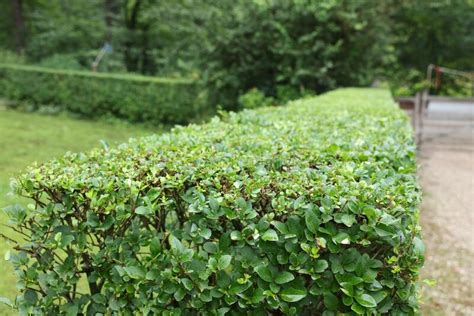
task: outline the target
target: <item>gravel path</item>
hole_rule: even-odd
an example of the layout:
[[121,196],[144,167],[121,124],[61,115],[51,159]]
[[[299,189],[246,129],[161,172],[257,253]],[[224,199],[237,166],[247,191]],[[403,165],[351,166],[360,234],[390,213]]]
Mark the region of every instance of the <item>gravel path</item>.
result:
[[[474,122],[470,113],[462,110],[456,115],[448,115],[440,110],[429,114],[425,124],[423,136],[423,141],[419,155],[420,177],[424,195],[421,216],[421,222],[424,240],[427,248],[425,266],[421,274],[422,279],[436,279],[436,284],[433,288],[423,284],[423,315],[474,315],[474,284],[473,280],[474,268]],[[466,111],[472,111],[473,107]]]

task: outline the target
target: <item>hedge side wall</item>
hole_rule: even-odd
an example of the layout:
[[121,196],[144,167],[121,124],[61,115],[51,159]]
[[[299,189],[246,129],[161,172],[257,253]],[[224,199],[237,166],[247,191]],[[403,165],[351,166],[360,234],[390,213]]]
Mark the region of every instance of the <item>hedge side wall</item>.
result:
[[43,106],[48,106],[56,109],[74,113],[86,118],[95,118],[110,116],[134,122],[144,122],[172,124],[177,123],[187,123],[206,112],[206,105],[197,83],[190,80],[163,78],[152,78],[143,76],[97,73],[81,71],[58,70],[32,66],[0,64],[0,96],[12,102],[13,106],[27,104],[31,109],[36,110]]
[[13,225],[28,236],[26,242],[16,248],[20,251],[11,257],[20,278],[19,287],[21,291],[16,303],[20,310],[40,312],[101,313],[184,315],[278,315],[282,313],[293,315],[379,314],[412,315],[418,310],[416,279],[423,260],[423,245],[419,237],[418,216],[420,193],[416,179],[415,148],[408,119],[396,106],[387,91],[371,89],[342,89],[313,98],[296,101],[285,107],[251,110],[214,119],[208,124],[177,128],[168,134],[135,140],[111,150],[96,150],[86,154],[70,154],[61,159],[33,168],[16,180],[17,193],[34,201],[28,208],[18,206],[8,209]]

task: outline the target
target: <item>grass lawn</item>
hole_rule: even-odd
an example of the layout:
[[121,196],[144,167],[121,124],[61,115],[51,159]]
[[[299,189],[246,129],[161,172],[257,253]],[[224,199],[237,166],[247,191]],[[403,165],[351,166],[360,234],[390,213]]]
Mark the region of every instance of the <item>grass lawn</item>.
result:
[[[19,201],[8,195],[9,189],[9,179],[33,162],[42,162],[62,155],[67,151],[86,151],[90,148],[100,146],[100,140],[105,140],[111,145],[123,142],[129,138],[146,135],[164,130],[161,128],[153,129],[126,124],[110,124],[102,122],[96,122],[77,120],[62,116],[47,116],[31,113],[25,113],[5,109],[0,103],[0,208]],[[4,255],[10,246],[6,241],[0,238],[0,295],[12,299],[15,295],[15,278],[10,263],[4,260]],[[4,226],[7,220],[5,214],[0,211],[0,232],[10,236],[11,232]],[[7,306],[0,303],[0,315],[15,315]]]

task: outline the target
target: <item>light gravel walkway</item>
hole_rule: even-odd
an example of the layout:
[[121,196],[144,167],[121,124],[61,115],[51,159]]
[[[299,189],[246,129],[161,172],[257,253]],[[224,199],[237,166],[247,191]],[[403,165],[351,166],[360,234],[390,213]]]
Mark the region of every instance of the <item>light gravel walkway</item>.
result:
[[429,110],[428,118],[425,122],[422,145],[419,153],[420,177],[424,195],[421,216],[421,222],[424,240],[427,247],[425,265],[421,277],[427,279],[435,279],[437,283],[434,287],[423,286],[423,315],[474,315],[474,155],[474,125],[473,114],[474,106],[454,109],[447,104],[434,106]]

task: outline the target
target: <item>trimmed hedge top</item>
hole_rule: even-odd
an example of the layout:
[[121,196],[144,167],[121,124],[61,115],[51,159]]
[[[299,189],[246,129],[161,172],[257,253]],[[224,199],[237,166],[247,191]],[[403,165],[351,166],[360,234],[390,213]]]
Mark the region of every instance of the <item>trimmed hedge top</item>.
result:
[[205,94],[195,81],[184,79],[162,78],[149,77],[137,75],[87,72],[86,71],[60,70],[31,66],[0,64],[0,97],[8,99],[13,107],[26,107],[30,110],[41,110],[45,108],[49,111],[66,111],[87,118],[113,117],[133,122],[147,122],[157,124],[181,124],[193,121],[212,111],[208,106]]
[[[376,313],[413,314],[418,310],[416,280],[423,261],[423,244],[419,238],[418,213],[420,195],[416,180],[415,149],[407,116],[396,107],[387,91],[371,89],[343,89],[314,98],[296,101],[285,107],[245,111],[214,119],[208,124],[177,128],[168,134],[135,140],[111,150],[96,150],[86,154],[68,154],[63,158],[31,169],[16,181],[16,192],[33,200],[28,209],[18,206],[9,208],[12,224],[27,235],[27,243],[17,246],[19,252],[11,257],[20,278],[19,286],[21,293],[16,302],[21,311],[79,313],[87,310],[87,314],[111,312],[175,315],[230,315],[249,314],[334,315],[338,312],[352,314]],[[75,286],[86,278],[89,287]]]
[[0,68],[19,70],[29,72],[45,73],[61,75],[77,76],[94,78],[111,79],[142,82],[155,83],[187,84],[192,84],[195,82],[191,79],[179,78],[174,78],[156,77],[146,76],[135,74],[129,74],[109,73],[73,70],[58,69],[35,66],[29,65],[7,64],[0,63]]

